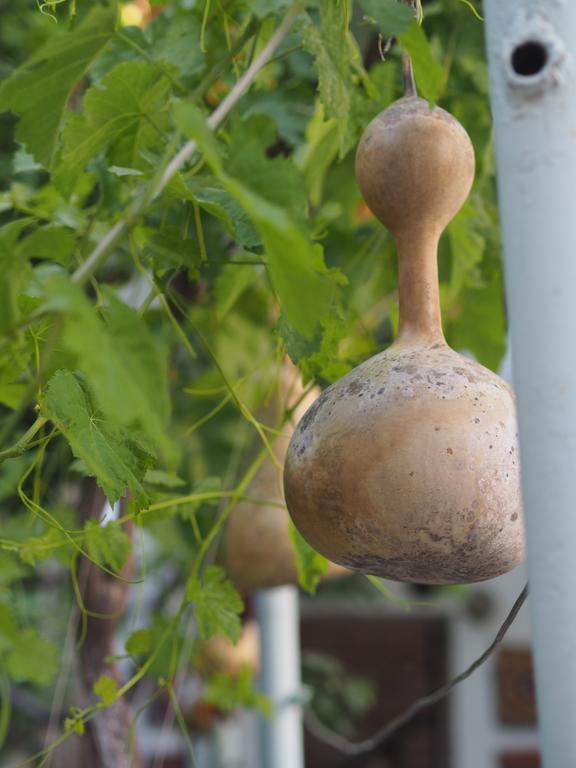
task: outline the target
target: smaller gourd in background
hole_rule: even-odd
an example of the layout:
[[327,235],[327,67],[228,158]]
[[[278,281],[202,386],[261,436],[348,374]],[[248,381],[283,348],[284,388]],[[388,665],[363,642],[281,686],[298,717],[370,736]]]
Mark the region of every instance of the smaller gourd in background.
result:
[[330,560],[360,571],[396,580],[434,584],[475,582],[497,576],[515,567],[523,558],[524,548],[515,404],[511,388],[493,372],[450,349],[442,332],[438,284],[437,249],[440,235],[468,197],[474,175],[474,153],[468,134],[453,116],[417,97],[409,60],[405,60],[406,95],[376,117],[368,126],[357,149],[356,168],[358,183],[368,206],[393,235],[398,250],[400,315],[398,337],[389,348],[366,361],[326,390],[310,407],[297,426],[288,449],[284,476],[286,504],[302,536]]
[[[289,516],[286,509],[282,489],[282,474],[271,458],[267,457],[246,492],[246,496],[256,499],[269,500],[272,504],[260,504],[249,502],[238,503],[231,512],[224,532],[220,558],[232,580],[239,589],[246,590],[265,589],[298,583],[296,562],[289,531]],[[273,440],[272,449],[279,466],[283,465],[294,425],[321,393],[316,387],[303,398],[304,390],[297,368],[286,358],[282,365],[280,377],[280,391],[282,403],[271,409],[273,413],[260,415],[271,425],[277,422],[282,408],[297,405],[291,421],[284,426],[282,434]],[[346,574],[346,569],[331,562],[323,578],[330,578]]]

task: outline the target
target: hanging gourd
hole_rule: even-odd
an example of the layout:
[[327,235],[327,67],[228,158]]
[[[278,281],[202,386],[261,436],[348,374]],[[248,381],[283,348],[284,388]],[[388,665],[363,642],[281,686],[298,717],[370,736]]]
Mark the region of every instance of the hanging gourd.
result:
[[[320,394],[316,388],[303,397],[304,391],[297,369],[287,359],[283,362],[280,378],[280,388],[282,399],[282,408],[296,406],[292,420],[285,425],[281,435],[274,440],[272,448],[277,464],[268,456],[245,493],[254,500],[238,503],[233,509],[226,525],[220,557],[236,587],[245,590],[264,589],[298,583],[297,568],[289,530],[289,516],[285,507],[282,489],[282,472],[277,468],[283,465],[294,425]],[[330,578],[347,573],[345,569],[331,562],[323,578]],[[271,408],[272,412],[260,417],[272,424],[278,420],[280,408]],[[257,503],[260,499],[269,503]]]
[[449,348],[442,333],[436,253],[440,235],[468,197],[474,174],[474,151],[466,131],[454,117],[417,96],[409,60],[405,59],[406,94],[370,122],[359,144],[356,161],[356,176],[367,205],[394,237],[398,251],[400,316],[397,338],[388,349],[372,357],[327,389],[310,407],[297,426],[288,449],[284,478],[287,507],[301,535],[324,556],[349,568],[395,580],[434,584],[477,582],[512,570],[523,558],[524,550],[515,405],[510,387],[494,373]]

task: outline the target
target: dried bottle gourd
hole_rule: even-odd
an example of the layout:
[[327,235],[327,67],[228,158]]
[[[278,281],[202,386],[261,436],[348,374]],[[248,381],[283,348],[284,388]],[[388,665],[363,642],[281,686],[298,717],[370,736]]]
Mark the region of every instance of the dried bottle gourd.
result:
[[398,337],[389,348],[363,363],[329,388],[313,403],[297,426],[288,449],[284,477],[286,502],[295,524],[310,544],[332,561],[360,571],[396,580],[433,584],[475,582],[497,576],[515,567],[523,558],[524,549],[515,404],[510,387],[493,372],[450,349],[444,338],[441,322],[436,251],[441,233],[467,199],[474,176],[474,151],[465,129],[449,114],[413,94],[398,100],[371,122],[360,141],[356,162],[357,178],[366,203],[394,237],[398,251],[400,315]]

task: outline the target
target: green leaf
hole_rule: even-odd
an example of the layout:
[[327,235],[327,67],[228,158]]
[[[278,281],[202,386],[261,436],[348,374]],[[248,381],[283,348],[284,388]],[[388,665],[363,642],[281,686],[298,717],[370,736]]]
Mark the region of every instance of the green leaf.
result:
[[40,259],[52,261],[66,267],[70,265],[76,241],[74,230],[65,227],[54,225],[47,225],[37,229],[21,241],[19,252],[25,259]]
[[114,5],[104,8],[100,6],[93,9],[81,24],[63,34],[60,27],[48,42],[23,65],[10,75],[0,86],[0,111],[10,110],[21,116],[15,137],[39,163],[48,169],[52,167],[63,125],[66,105],[74,88],[94,60],[114,34],[116,13]]
[[202,696],[203,701],[217,707],[221,712],[229,713],[241,707],[255,709],[265,716],[269,716],[272,709],[270,700],[256,690],[253,674],[249,667],[245,665],[235,677],[222,673],[218,673],[212,676],[207,681]]
[[[46,560],[56,552],[60,552],[63,545],[63,535],[59,530],[51,527],[44,534],[37,536],[27,537],[19,551],[19,555],[22,562],[34,567],[39,561]],[[65,540],[64,544],[69,544]]]
[[336,294],[337,284],[342,282],[340,273],[328,271],[324,263],[322,245],[312,243],[285,211],[253,193],[239,182],[229,179],[228,187],[247,211],[261,233],[267,258],[268,272],[286,318],[295,329],[305,336],[313,335],[320,321],[329,311]]
[[[235,264],[232,260],[229,265],[223,268],[216,279],[214,287],[214,299],[219,319],[224,318],[250,286],[254,284],[258,279],[255,269],[252,265],[247,265]],[[239,255],[240,260],[243,255]]]
[[124,565],[131,550],[131,540],[118,523],[113,521],[103,525],[94,520],[88,520],[85,525],[84,532],[86,549],[92,558],[99,564],[110,568],[118,573]]
[[448,225],[447,232],[452,254],[452,262],[449,291],[455,297],[466,284],[479,285],[478,267],[481,263],[486,246],[486,241],[478,229],[482,222],[481,216],[470,201],[467,201],[455,218]]
[[220,171],[222,167],[221,160],[221,151],[216,138],[210,129],[207,124],[205,115],[201,109],[195,104],[189,101],[177,100],[173,106],[173,113],[174,121],[177,127],[184,135],[193,137],[197,141],[210,165],[216,172]]
[[290,537],[296,558],[298,581],[301,587],[308,592],[312,594],[316,591],[317,586],[321,578],[326,572],[328,568],[328,561],[311,547],[300,534],[292,522],[290,520]]
[[273,121],[268,116],[255,115],[250,118],[236,121],[231,131],[229,155],[226,162],[226,173],[246,185],[251,191],[267,201],[290,213],[291,217],[301,228],[306,227],[307,207],[305,181],[291,158],[280,155],[272,158],[268,156],[268,149],[274,146],[277,140],[277,133]]
[[6,332],[16,323],[20,315],[17,300],[19,293],[24,287],[29,274],[26,263],[20,256],[18,249],[19,238],[26,227],[30,225],[30,218],[23,218],[0,227],[0,272],[2,276],[0,283],[0,332]]
[[[196,119],[187,123],[190,137],[196,139],[202,151],[208,150],[206,156],[222,183],[246,211],[259,231],[264,244],[270,278],[286,318],[295,329],[305,336],[312,336],[321,318],[327,314],[335,296],[337,285],[344,281],[340,272],[328,270],[324,264],[322,246],[312,243],[298,218],[297,207],[302,205],[301,198],[296,199],[291,195],[284,202],[289,206],[289,210],[269,202],[269,198],[279,194],[283,199],[286,191],[279,189],[284,179],[273,170],[273,184],[266,176],[266,186],[262,174],[242,175],[243,182],[224,171],[220,158],[213,158],[218,149],[210,139],[208,148],[203,145],[207,138],[207,127],[200,125],[200,118]],[[252,191],[246,184],[254,185],[261,190],[268,189],[266,198]],[[294,183],[289,174],[285,179],[289,188]]]
[[153,485],[171,489],[177,488],[185,485],[185,481],[176,475],[160,470],[151,470],[153,469],[147,471],[144,479],[146,483]]
[[28,628],[18,632],[16,641],[6,657],[5,663],[8,673],[13,680],[20,683],[31,683],[39,685],[47,685],[55,678],[59,668],[58,655],[58,649],[55,644],[42,637],[32,629]]
[[238,641],[241,633],[241,626],[240,615],[244,607],[242,600],[232,583],[227,577],[224,569],[218,566],[208,566],[205,571],[202,579],[196,578],[191,581],[187,590],[187,598],[195,604],[195,614],[200,639],[207,640],[215,634],[219,633],[230,639],[234,643]]
[[492,370],[497,371],[506,351],[506,321],[503,291],[500,274],[495,274],[489,283],[481,287],[467,289],[461,292],[458,303],[459,307],[452,322],[448,325],[446,334],[448,343],[455,349],[472,353],[478,361]]
[[414,18],[414,11],[407,5],[402,3],[397,0],[361,0],[360,4],[367,16],[371,17],[375,22],[383,36],[387,38],[395,37],[404,32],[410,25]]
[[133,656],[136,656],[148,653],[151,647],[152,641],[152,633],[147,629],[138,629],[132,633],[126,642],[125,647],[127,653]]
[[118,689],[118,683],[116,679],[108,675],[102,674],[96,681],[93,686],[93,690],[96,696],[100,698],[103,705],[108,706],[112,705],[116,700]]
[[306,127],[306,144],[300,161],[302,170],[306,180],[310,199],[313,204],[317,206],[321,202],[325,178],[330,167],[337,155],[339,142],[338,131],[338,124],[335,119],[325,120],[322,105],[318,102],[313,116]]
[[298,366],[305,380],[318,379],[332,383],[350,371],[350,365],[341,359],[339,353],[340,342],[348,335],[349,327],[336,309],[323,318],[320,325],[312,338],[308,339],[297,332],[281,315],[277,328],[286,345],[286,349],[290,357]]
[[189,77],[202,71],[205,67],[206,57],[199,44],[200,34],[200,25],[196,18],[188,14],[185,23],[181,24],[170,22],[161,33],[155,35],[149,50],[151,54],[155,59],[164,61],[177,68],[183,76]]
[[444,69],[434,56],[429,42],[421,26],[414,21],[408,30],[399,35],[399,40],[403,48],[411,57],[416,82],[420,95],[430,102],[436,102],[442,92],[445,80]]
[[71,189],[79,170],[84,169],[90,159],[104,151],[115,166],[139,170],[150,169],[150,164],[143,159],[144,152],[162,144],[163,138],[164,117],[162,113],[170,90],[170,82],[154,65],[144,62],[132,61],[118,64],[104,78],[101,85],[91,87],[83,98],[82,113],[71,118],[64,131],[63,138],[63,148],[56,172],[57,183],[66,191]]
[[[6,552],[0,552],[0,589],[15,581],[19,581],[28,573],[28,569],[19,563],[16,555]],[[0,635],[2,631],[0,618]],[[0,612],[2,607],[0,603]]]
[[148,500],[142,484],[143,476],[153,460],[149,449],[142,441],[139,435],[111,421],[107,421],[94,405],[91,396],[79,377],[70,371],[58,371],[50,380],[41,399],[41,410],[44,416],[53,421],[67,440],[74,455],[83,461],[91,475],[95,476],[111,504],[124,496],[128,488],[138,505],[145,506]]
[[0,652],[10,648],[13,644],[17,642],[18,634],[18,627],[14,619],[11,608],[7,604],[0,602]]
[[170,405],[167,376],[167,364],[164,352],[148,329],[145,320],[139,317],[136,312],[118,300],[111,290],[104,290],[109,306],[106,324],[100,319],[80,288],[61,275],[55,274],[47,279],[44,287],[53,308],[66,312],[63,345],[77,357],[78,367],[86,376],[98,407],[111,422],[119,426],[133,427],[138,424],[154,443],[160,446],[166,455],[172,456],[173,450],[165,430],[170,411]]
[[192,184],[190,193],[203,210],[219,219],[234,240],[241,246],[248,249],[256,248],[262,244],[261,238],[247,214],[238,203],[226,189],[209,186],[203,186],[198,189]]
[[343,156],[349,148],[348,129],[351,107],[351,102],[350,47],[348,35],[350,16],[349,2],[345,0],[320,0],[320,27],[316,26],[309,16],[303,26],[302,35],[304,48],[314,56],[315,64],[318,75],[318,91],[327,119],[334,118],[337,122],[339,139],[340,155]]
[[272,14],[277,14],[287,9],[293,4],[293,0],[251,0],[250,5],[250,9],[257,17],[262,18]]

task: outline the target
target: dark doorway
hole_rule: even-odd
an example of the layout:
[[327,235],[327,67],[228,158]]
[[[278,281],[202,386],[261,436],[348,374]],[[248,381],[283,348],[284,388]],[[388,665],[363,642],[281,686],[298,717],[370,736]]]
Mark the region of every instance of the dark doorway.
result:
[[[376,618],[342,616],[304,617],[302,621],[302,653],[322,654],[339,662],[344,673],[360,680],[364,679],[372,686],[374,699],[371,706],[355,724],[354,741],[370,736],[418,698],[429,693],[444,683],[447,676],[447,623],[444,619]],[[341,754],[308,732],[305,743],[307,768],[449,768],[447,707],[444,701],[421,713],[387,742],[367,755],[352,757]]]

